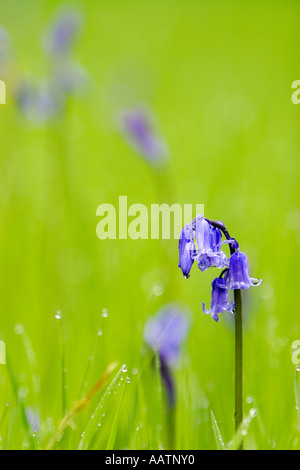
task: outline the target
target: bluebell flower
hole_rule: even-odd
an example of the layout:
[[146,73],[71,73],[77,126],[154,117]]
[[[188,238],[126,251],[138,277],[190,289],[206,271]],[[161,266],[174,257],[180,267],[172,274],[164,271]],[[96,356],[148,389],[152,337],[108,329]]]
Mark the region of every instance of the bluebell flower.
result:
[[227,311],[233,313],[234,309],[234,303],[229,303],[228,299],[229,297],[228,292],[227,279],[219,277],[213,280],[212,284],[212,295],[210,311],[205,309],[205,305],[203,302],[203,311],[207,314],[211,314],[212,318],[217,322],[220,320],[218,314]]
[[201,215],[196,217],[195,222],[195,231],[197,243],[198,250],[196,258],[197,260],[199,269],[203,271],[213,266],[223,269],[227,264],[227,258],[225,254],[221,249],[222,241],[222,234],[219,228],[214,227]]
[[69,54],[74,42],[78,35],[81,19],[79,13],[74,9],[69,8],[61,11],[57,16],[54,21],[51,25],[45,36],[45,48],[48,54],[54,59],[63,57]]
[[172,376],[171,369],[178,362],[181,344],[185,339],[187,335],[189,326],[189,320],[186,312],[182,310],[175,304],[167,304],[158,311],[155,316],[149,319],[145,325],[144,332],[144,339],[150,348],[159,355],[160,361],[160,371],[166,392],[169,406],[172,407],[175,405],[175,384]]
[[192,226],[188,223],[182,230],[180,234],[179,243],[179,262],[178,266],[180,267],[185,278],[188,278],[191,269],[194,262],[194,258],[196,254],[196,248],[194,240],[194,232]]
[[24,116],[30,121],[34,123],[45,123],[52,119],[61,111],[62,105],[61,97],[51,91],[51,89],[44,85],[39,84],[37,85],[27,80],[21,80],[18,85],[15,92],[17,103]]
[[[256,286],[261,284],[262,280],[250,278],[249,273],[248,260],[246,254],[240,251],[238,242],[234,238],[230,236],[223,222],[206,219],[203,215],[198,215],[193,221],[182,229],[179,244],[179,266],[182,270],[184,277],[188,277],[194,260],[197,260],[199,269],[203,271],[211,267],[216,267],[224,270],[219,277],[212,282],[212,297],[210,310],[205,309],[205,305],[203,303],[203,312],[211,314],[215,321],[219,320],[218,314],[225,311],[233,312],[235,307],[233,303],[229,303],[228,298],[228,290],[246,289],[252,286]],[[230,251],[231,255],[228,260],[225,254],[220,248],[226,243],[230,245]],[[195,236],[197,243],[197,250],[192,243]],[[222,242],[222,233],[226,238]]]
[[122,113],[121,118],[121,126],[123,132],[136,151],[140,153],[151,163],[160,163],[165,160],[167,153],[167,148],[164,142],[158,137],[154,131],[150,115],[145,110],[135,109],[129,109]]
[[11,62],[11,55],[10,38],[6,30],[0,26],[0,79],[5,79],[8,75],[10,70]]
[[249,269],[247,256],[245,253],[238,250],[231,255],[229,262],[229,289],[247,289],[252,286],[256,286],[260,285],[262,281],[254,278],[250,278],[249,273]]
[[144,341],[150,346],[152,350],[157,351],[162,359],[169,365],[174,365],[177,361],[179,356],[181,343],[183,342],[187,335],[189,325],[189,321],[186,312],[182,310],[175,304],[168,304],[163,307],[152,317],[148,319],[144,329]]
[[68,94],[77,95],[85,91],[90,80],[87,70],[82,66],[72,61],[64,61],[63,63],[59,63],[55,68],[51,77],[52,88],[56,90],[56,92],[67,95]]

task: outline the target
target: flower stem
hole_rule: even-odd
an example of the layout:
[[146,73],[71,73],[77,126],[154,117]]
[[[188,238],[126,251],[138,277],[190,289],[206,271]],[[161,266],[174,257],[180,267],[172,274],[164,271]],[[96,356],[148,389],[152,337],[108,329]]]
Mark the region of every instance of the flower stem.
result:
[[[235,431],[238,429],[243,420],[243,345],[242,310],[242,298],[240,289],[234,289],[235,317]],[[230,236],[228,231],[222,221],[214,221],[206,219],[210,224],[220,229],[227,240],[233,240]],[[236,251],[234,245],[231,243],[229,247],[231,256]],[[243,441],[239,449],[243,450]]]
[[[235,426],[236,432],[243,420],[243,341],[242,318],[242,307],[241,290],[239,289],[234,290],[235,312]],[[244,449],[243,448],[243,443],[241,443],[240,450]]]

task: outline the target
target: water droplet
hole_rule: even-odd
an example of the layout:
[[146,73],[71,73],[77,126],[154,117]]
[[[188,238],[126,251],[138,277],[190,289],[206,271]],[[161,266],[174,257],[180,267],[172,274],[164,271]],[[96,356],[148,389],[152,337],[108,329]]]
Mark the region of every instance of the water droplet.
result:
[[126,381],[128,383],[130,383],[131,382],[130,377],[127,376]]
[[132,374],[135,375],[139,374],[138,373],[138,368],[133,368],[132,370]]
[[248,396],[246,399],[247,404],[248,403],[252,403],[254,401],[252,396]]
[[127,368],[126,364],[123,364],[122,369],[121,368],[122,372],[127,372]]
[[300,370],[300,364],[296,365],[296,371],[299,372]]
[[21,324],[16,324],[14,330],[16,334],[20,335],[24,333],[24,326]]
[[28,391],[29,391],[27,387],[26,386],[22,386],[20,387],[19,387],[18,391],[18,395],[20,398],[24,398],[28,395]]
[[256,416],[256,410],[257,409],[254,408],[250,409],[249,413],[250,417],[252,417]]
[[61,311],[57,310],[59,311],[56,312],[55,319],[60,320],[62,316]]
[[106,318],[107,316],[108,318],[108,312],[107,308],[104,308],[102,311],[102,317]]
[[97,334],[100,336],[104,333],[100,330],[99,329]]
[[155,296],[161,296],[164,292],[164,288],[161,284],[157,284],[153,286],[153,292]]

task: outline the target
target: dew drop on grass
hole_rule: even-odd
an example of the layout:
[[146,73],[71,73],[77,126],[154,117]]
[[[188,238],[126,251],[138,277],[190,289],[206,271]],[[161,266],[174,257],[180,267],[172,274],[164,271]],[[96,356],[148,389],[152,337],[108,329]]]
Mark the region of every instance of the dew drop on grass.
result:
[[131,382],[130,377],[127,376],[126,381],[128,383],[130,383]]
[[19,335],[23,334],[24,332],[24,326],[21,324],[16,324],[14,330],[15,333]]
[[300,364],[296,365],[296,368],[295,368],[297,372],[300,372]]
[[98,336],[101,336],[103,334],[102,330],[98,330],[98,334],[97,332]]
[[60,320],[62,317],[61,311],[57,310],[59,311],[56,312],[55,319]]
[[107,308],[104,308],[102,311],[102,317],[106,318],[107,316],[108,318],[108,312]]
[[127,372],[127,368],[126,364],[123,364],[122,369],[121,368],[122,372]]

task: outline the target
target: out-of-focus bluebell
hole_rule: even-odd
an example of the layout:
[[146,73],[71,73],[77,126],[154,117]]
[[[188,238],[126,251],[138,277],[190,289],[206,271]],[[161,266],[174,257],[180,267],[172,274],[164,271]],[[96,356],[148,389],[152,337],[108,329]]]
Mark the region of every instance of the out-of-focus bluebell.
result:
[[15,92],[17,103],[24,116],[31,122],[37,124],[45,124],[62,115],[65,111],[67,102],[69,97],[81,94],[85,91],[88,85],[90,78],[84,67],[74,62],[71,57],[75,40],[78,36],[81,22],[81,17],[78,11],[72,8],[68,8],[60,11],[53,22],[50,26],[44,38],[44,47],[47,52],[48,64],[48,75],[46,79],[36,84],[33,79],[19,79]]
[[39,430],[40,424],[40,413],[37,411],[32,407],[26,407],[26,411],[25,409],[27,420],[33,432],[35,432]]
[[152,164],[163,163],[167,157],[168,151],[166,143],[158,136],[155,127],[153,118],[150,114],[150,112],[139,108],[131,108],[133,109],[128,109],[120,113],[120,124],[121,130],[131,146],[135,149],[134,150],[142,155]]
[[169,406],[174,406],[175,402],[175,384],[171,372],[171,368],[177,364],[179,359],[181,345],[186,338],[188,333],[190,321],[187,312],[175,304],[167,304],[159,309],[155,315],[149,318],[144,327],[144,339],[147,344],[153,351],[159,355],[160,361],[160,369],[161,375],[167,394]]
[[81,23],[81,17],[78,11],[73,8],[69,7],[60,10],[47,30],[44,36],[43,41],[45,50],[52,59],[61,59],[70,54],[75,41],[79,35]]
[[18,106],[23,115],[31,122],[35,124],[43,124],[48,122],[60,113],[63,108],[63,102],[61,94],[54,93],[49,85],[37,83],[35,85],[32,80],[28,80],[24,79],[19,81],[15,91],[15,95]]
[[5,29],[1,26],[0,27],[0,79],[6,79],[10,68],[12,55],[11,48],[10,39],[9,35]]
[[53,71],[51,79],[52,84],[52,88],[57,90],[57,92],[74,95],[78,95],[84,92],[89,84],[90,78],[85,68],[79,64],[72,61],[65,61],[59,64]]

